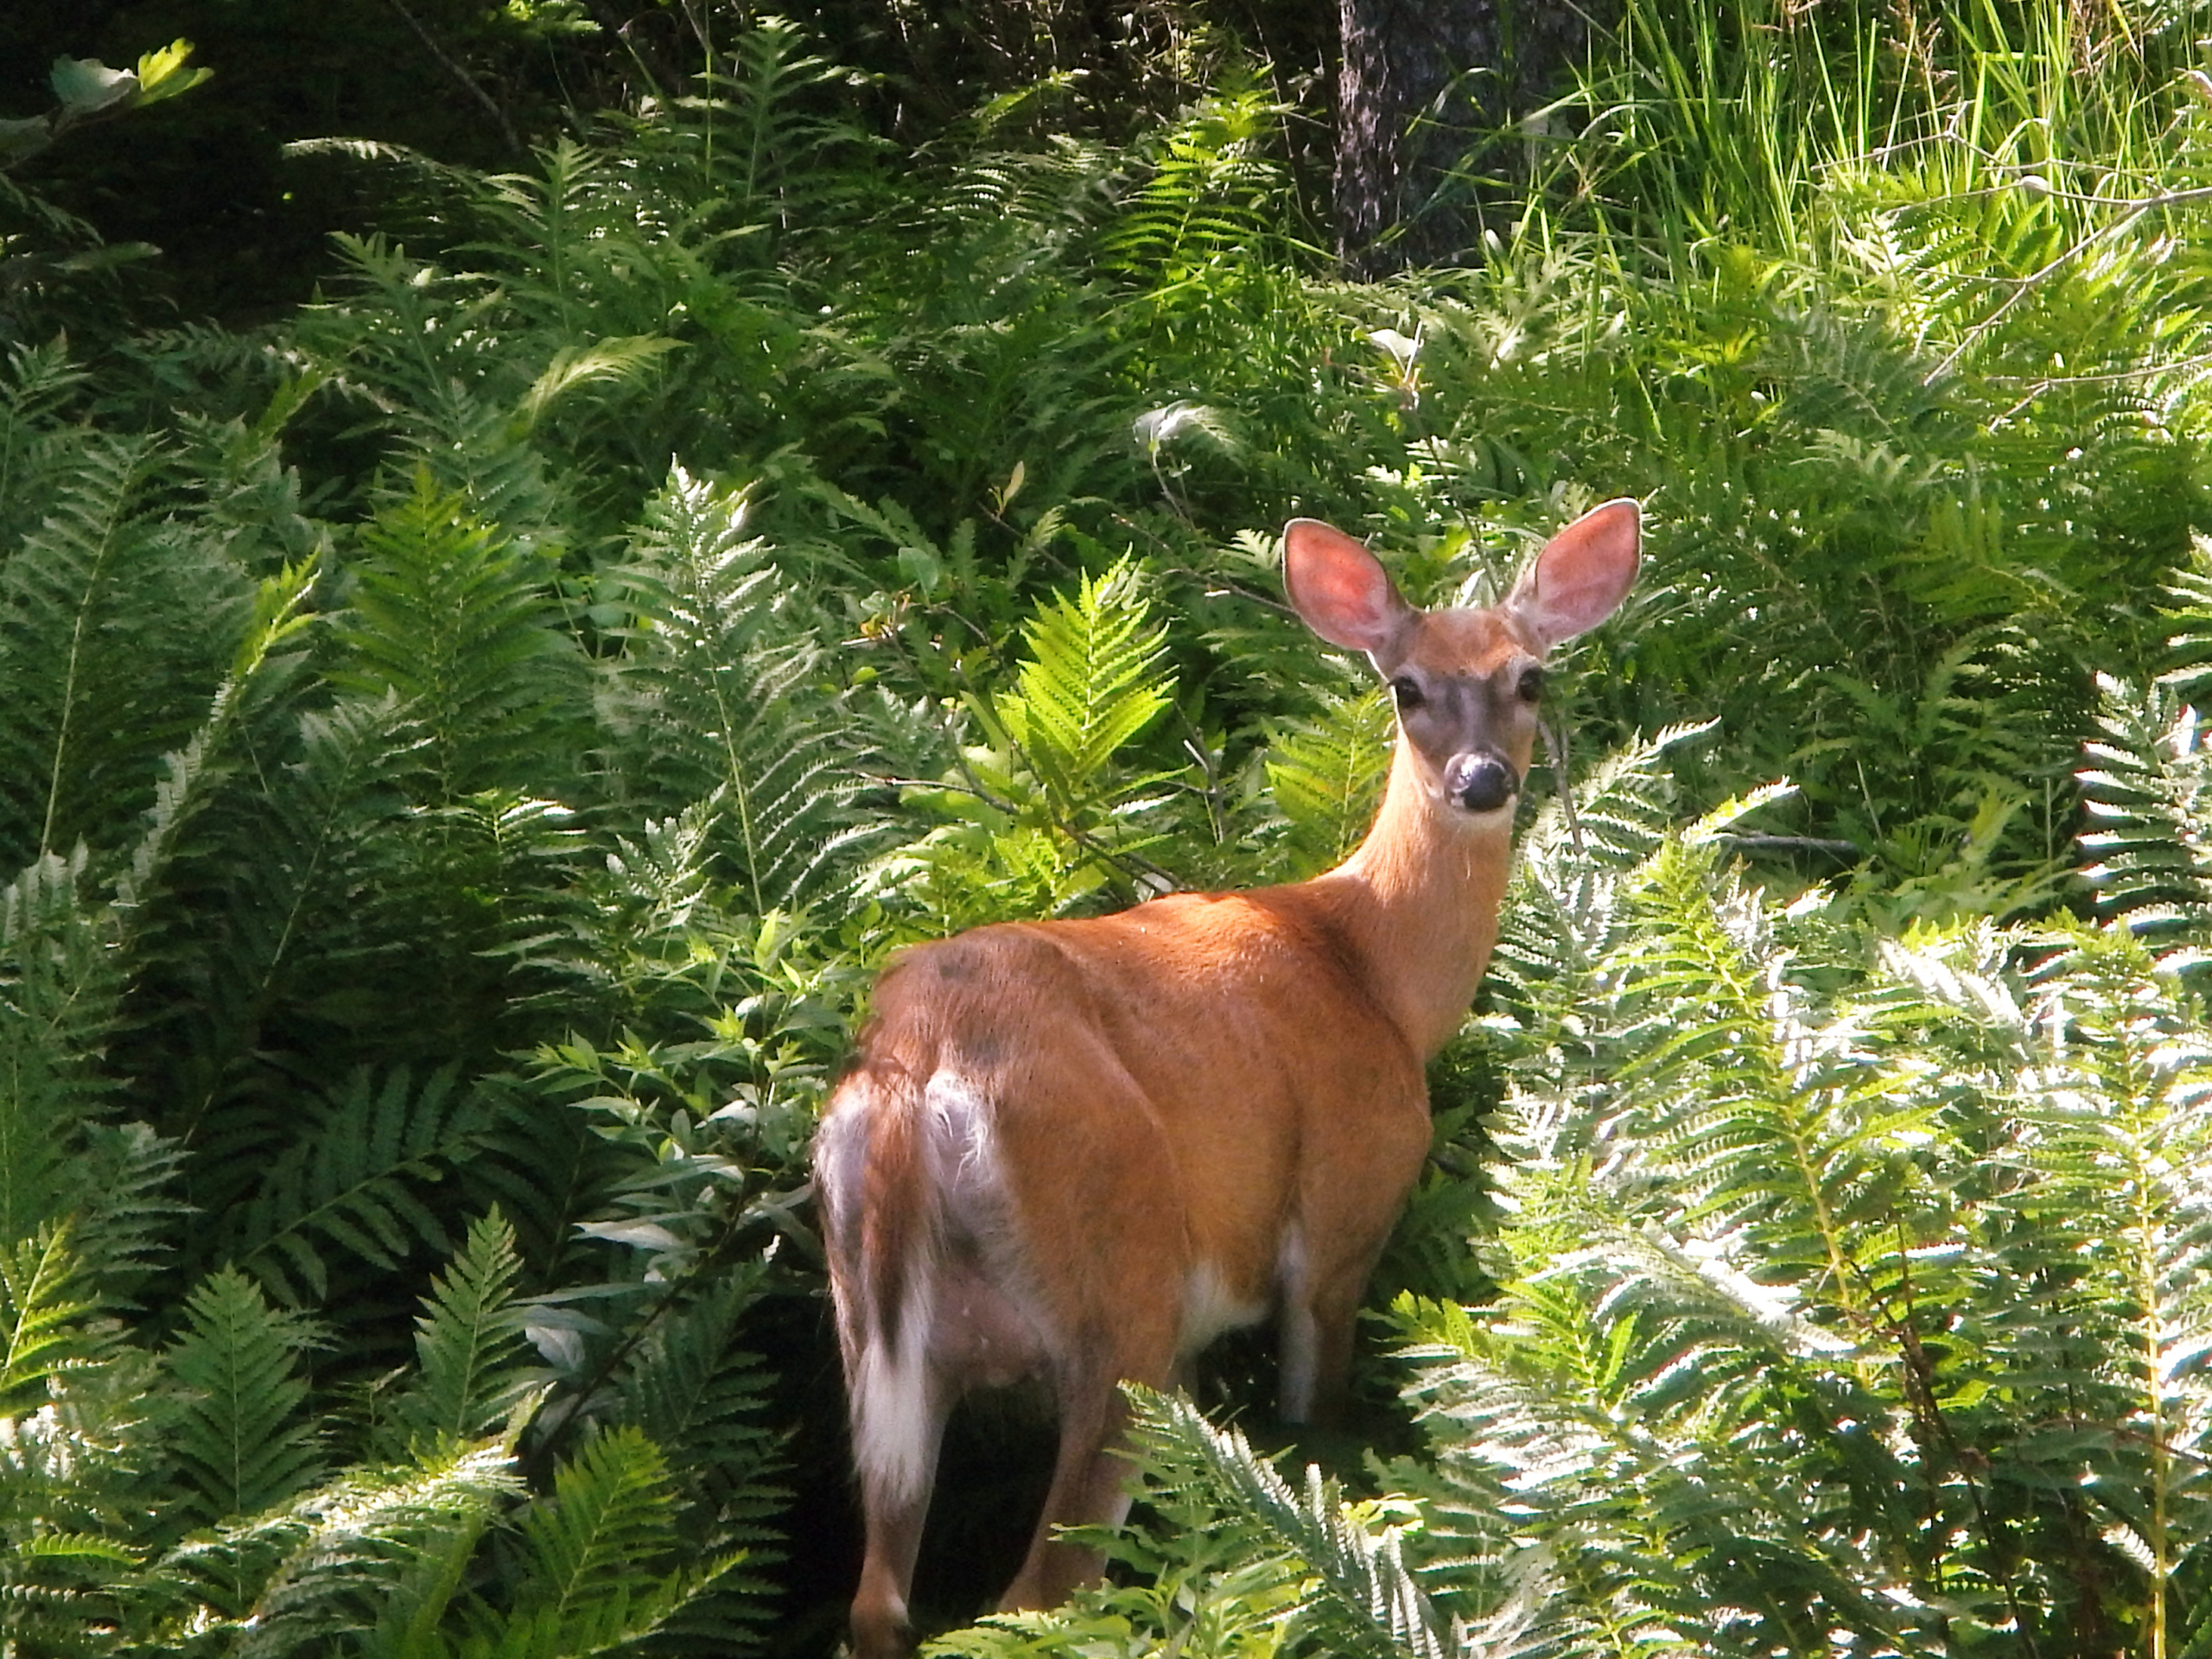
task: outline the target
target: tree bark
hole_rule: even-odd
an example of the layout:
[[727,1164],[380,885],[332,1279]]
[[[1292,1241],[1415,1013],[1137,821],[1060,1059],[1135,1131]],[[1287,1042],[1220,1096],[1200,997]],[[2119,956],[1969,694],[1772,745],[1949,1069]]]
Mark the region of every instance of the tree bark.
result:
[[[1479,182],[1467,163],[1501,128],[1555,98],[1570,64],[1587,48],[1592,13],[1565,0],[1338,0],[1340,37],[1336,207],[1339,258],[1348,275],[1368,280],[1409,266],[1465,263],[1478,245],[1481,232]],[[1525,164],[1510,155],[1499,156],[1508,168]]]

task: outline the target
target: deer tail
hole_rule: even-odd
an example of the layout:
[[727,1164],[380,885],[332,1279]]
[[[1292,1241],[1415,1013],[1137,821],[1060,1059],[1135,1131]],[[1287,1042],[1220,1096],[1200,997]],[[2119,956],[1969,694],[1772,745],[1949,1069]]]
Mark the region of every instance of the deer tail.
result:
[[942,1207],[920,1081],[903,1067],[875,1065],[856,1072],[840,1087],[817,1135],[816,1156],[851,1414],[854,1459],[863,1485],[892,1499],[910,1496],[928,1479],[933,1453],[936,1379],[930,1374],[929,1340],[935,1301],[934,1273]]

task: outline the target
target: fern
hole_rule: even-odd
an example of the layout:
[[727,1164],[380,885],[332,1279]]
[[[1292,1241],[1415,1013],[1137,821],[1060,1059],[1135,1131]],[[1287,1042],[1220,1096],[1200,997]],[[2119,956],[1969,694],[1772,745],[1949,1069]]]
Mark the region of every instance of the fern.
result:
[[1157,1397],[1141,1401],[1135,1431],[1154,1478],[1166,1484],[1201,1490],[1246,1524],[1257,1522],[1273,1534],[1278,1547],[1311,1574],[1297,1620],[1304,1635],[1332,1652],[1431,1658],[1446,1652],[1446,1636],[1402,1560],[1401,1537],[1396,1527],[1375,1525],[1344,1499],[1338,1485],[1309,1465],[1303,1494],[1296,1492],[1235,1433],[1214,1430],[1185,1400]]
[[302,1647],[411,1624],[426,1608],[433,1630],[468,1554],[497,1507],[519,1490],[507,1447],[496,1442],[442,1449],[414,1465],[357,1469],[257,1523],[254,1531],[284,1551],[240,1634],[235,1650],[244,1659],[297,1652]]
[[397,1420],[415,1434],[436,1444],[475,1441],[502,1424],[512,1425],[517,1412],[534,1404],[538,1376],[522,1362],[528,1349],[524,1314],[512,1300],[520,1265],[514,1253],[512,1230],[496,1210],[472,1226],[448,1272],[436,1280],[416,1325],[417,1377],[395,1403]]
[[1209,265],[1272,252],[1277,231],[1271,208],[1281,185],[1275,168],[1262,151],[1275,121],[1285,112],[1255,79],[1234,72],[1218,92],[1195,104],[1160,138],[1151,175],[1127,204],[1104,239],[1103,253],[1109,266],[1152,274],[1155,303]]
[[346,658],[330,676],[340,688],[369,697],[395,693],[422,738],[419,798],[427,805],[448,806],[486,787],[526,788],[543,780],[545,753],[560,747],[558,735],[576,714],[582,690],[573,643],[556,624],[538,572],[455,498],[438,491],[425,474],[417,474],[412,493],[386,511],[366,535],[350,613],[336,629]]
[[779,1458],[773,1433],[763,1422],[769,1378],[760,1357],[741,1348],[742,1321],[761,1294],[765,1265],[718,1274],[690,1303],[664,1313],[635,1351],[618,1382],[621,1416],[671,1453],[673,1475],[702,1513],[686,1529],[717,1550],[736,1543],[760,1544],[772,1535],[762,1526],[780,1497],[767,1481]]
[[1171,690],[1160,672],[1166,652],[1165,630],[1154,624],[1131,567],[1123,564],[1084,583],[1077,595],[1052,601],[1024,630],[1031,657],[1020,668],[1017,690],[995,700],[995,715],[1056,802],[1072,809],[1108,761],[1171,705]]
[[2200,804],[2206,753],[2196,710],[2168,686],[2154,684],[2141,694],[2114,678],[2099,677],[2101,737],[2084,746],[2091,764],[2080,772],[2084,810],[2099,827],[2079,838],[2082,849],[2097,861],[2082,870],[2103,914],[2124,918],[2130,926],[2173,947],[2202,950],[2212,944],[2212,845],[2208,845],[2204,810]]
[[189,727],[186,709],[198,701],[234,629],[243,578],[207,542],[158,517],[156,449],[149,442],[97,437],[77,446],[68,471],[55,480],[41,524],[0,567],[0,701],[11,713],[0,734],[0,857],[11,868],[111,831],[110,800],[142,804],[150,791],[152,759]]
[[109,930],[79,899],[89,855],[81,848],[71,861],[48,855],[33,863],[0,892],[0,1241],[10,1244],[29,1237],[45,1222],[69,1210],[82,1190],[69,1163],[78,1127],[104,1106],[113,1087],[95,1062],[111,1027],[121,985]]
[[[623,1428],[599,1436],[556,1473],[552,1497],[525,1510],[518,1522],[522,1561],[513,1588],[517,1612],[568,1632],[597,1631],[610,1623],[652,1624],[671,1599],[675,1585],[650,1577],[649,1564],[674,1555],[677,1541],[672,1493],[664,1461],[655,1443],[636,1429]],[[583,1645],[573,1633],[563,1641],[545,1643],[542,1651],[572,1651]]]
[[308,1389],[295,1371],[300,1355],[320,1341],[315,1329],[297,1317],[270,1309],[252,1281],[232,1268],[203,1281],[184,1305],[185,1329],[168,1351],[167,1367],[186,1395],[177,1408],[168,1444],[189,1491],[184,1511],[205,1522],[254,1515],[289,1499],[321,1473],[319,1436],[299,1419]]
[[690,1553],[705,1553],[721,1562],[664,1620],[672,1637],[714,1643],[721,1649],[753,1648],[767,1636],[772,1586],[765,1570],[782,1558],[773,1519],[786,1505],[789,1495],[772,1480],[784,1461],[783,1448],[766,1420],[771,1376],[760,1357],[742,1349],[744,1317],[754,1308],[766,1277],[766,1263],[717,1274],[692,1301],[663,1313],[628,1361],[618,1382],[620,1414],[668,1452],[676,1523]]
[[88,1318],[97,1305],[66,1225],[55,1225],[7,1245],[0,1253],[0,1415],[21,1418],[47,1403],[62,1374],[93,1356],[96,1342]]
[[1360,843],[1374,817],[1395,748],[1395,720],[1388,697],[1379,689],[1357,697],[1332,699],[1325,703],[1319,718],[1287,726],[1270,744],[1265,767],[1277,805],[1289,821],[1294,875],[1305,876],[1334,866]]
[[442,1250],[446,1229],[423,1203],[419,1191],[474,1152],[483,1122],[481,1106],[467,1092],[456,1093],[451,1072],[435,1074],[417,1089],[404,1067],[376,1086],[366,1072],[357,1072],[336,1096],[309,1112],[290,1141],[270,1155],[252,1191],[226,1209],[225,1231],[232,1257],[281,1301],[295,1306],[323,1298],[331,1284],[325,1251],[333,1249],[389,1270],[418,1244]]
[[744,535],[749,494],[694,479],[678,466],[653,501],[632,543],[634,561],[608,573],[608,594],[635,615],[610,689],[610,713],[626,762],[653,810],[670,811],[709,804],[725,826],[714,840],[734,864],[756,913],[792,904],[818,887],[842,846],[859,739],[851,718],[817,690],[821,671],[810,616],[791,590],[791,574],[770,557],[762,541]]

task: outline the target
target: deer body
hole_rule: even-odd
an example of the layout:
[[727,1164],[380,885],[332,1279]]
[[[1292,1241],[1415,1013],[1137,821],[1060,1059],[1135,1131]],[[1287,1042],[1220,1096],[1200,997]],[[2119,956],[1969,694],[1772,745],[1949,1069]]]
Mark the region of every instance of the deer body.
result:
[[1560,532],[1503,607],[1425,613],[1405,604],[1361,544],[1313,521],[1294,521],[1286,537],[1287,580],[1299,613],[1332,643],[1366,651],[1395,687],[1402,729],[1384,801],[1370,836],[1343,865],[1308,882],[1242,893],[1168,895],[1096,920],[1000,924],[906,951],[884,973],[855,1065],[828,1106],[815,1150],[866,1522],[866,1557],[852,1620],[857,1659],[882,1659],[906,1649],[906,1603],[945,1416],[965,1391],[1041,1375],[1058,1394],[1062,1442],[1039,1529],[1004,1605],[1049,1606],[1098,1571],[1096,1555],[1056,1539],[1058,1527],[1116,1520],[1122,1511],[1120,1381],[1165,1387],[1223,1330],[1279,1316],[1283,1415],[1329,1421],[1342,1401],[1359,1296],[1430,1143],[1424,1065],[1463,1020],[1489,957],[1508,868],[1513,805],[1535,738],[1536,665],[1548,646],[1609,615],[1636,572],[1637,509],[1616,501]]

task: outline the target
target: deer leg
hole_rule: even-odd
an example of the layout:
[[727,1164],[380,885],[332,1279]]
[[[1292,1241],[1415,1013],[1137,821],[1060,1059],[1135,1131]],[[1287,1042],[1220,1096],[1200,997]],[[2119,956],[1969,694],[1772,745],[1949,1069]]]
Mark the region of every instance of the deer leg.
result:
[[908,1613],[908,1597],[933,1486],[935,1468],[949,1408],[932,1378],[920,1402],[921,1475],[918,1481],[864,1470],[861,1484],[864,1518],[864,1554],[859,1584],[850,1611],[853,1659],[904,1659],[914,1648]]
[[1316,1264],[1308,1261],[1302,1240],[1294,1238],[1283,1252],[1281,1275],[1281,1310],[1279,1317],[1280,1412],[1285,1421],[1331,1430],[1341,1424],[1346,1402],[1357,1314],[1367,1282],[1388,1234],[1379,1232],[1329,1262]]
[[[1410,1096],[1397,1110],[1361,1119],[1358,1141],[1317,1148],[1311,1158],[1317,1176],[1300,1192],[1300,1215],[1282,1237],[1277,1262],[1281,1413],[1286,1421],[1331,1430],[1341,1423],[1347,1398],[1357,1318],[1365,1289],[1403,1202],[1419,1175],[1432,1134],[1424,1096]],[[1358,1186],[1321,1179],[1325,1172],[1363,1166],[1374,1179]]]
[[[1363,1269],[1310,1296],[1303,1306],[1286,1308],[1282,1337],[1282,1412],[1287,1421],[1329,1430],[1344,1421],[1357,1318],[1368,1273]],[[1294,1382],[1300,1386],[1294,1398]]]
[[[1115,1525],[1126,1515],[1130,1500],[1125,1489],[1131,1468],[1117,1446],[1128,1417],[1113,1369],[1085,1366],[1078,1376],[1063,1379],[1059,1399],[1060,1441],[1052,1479],[1027,1557],[1001,1603],[1002,1609],[1046,1608],[1060,1605],[1075,1588],[1097,1581],[1104,1565],[1098,1551],[1056,1536],[1061,1528],[1087,1525]],[[1135,1374],[1134,1380],[1156,1384],[1164,1379],[1169,1366],[1165,1362]]]

